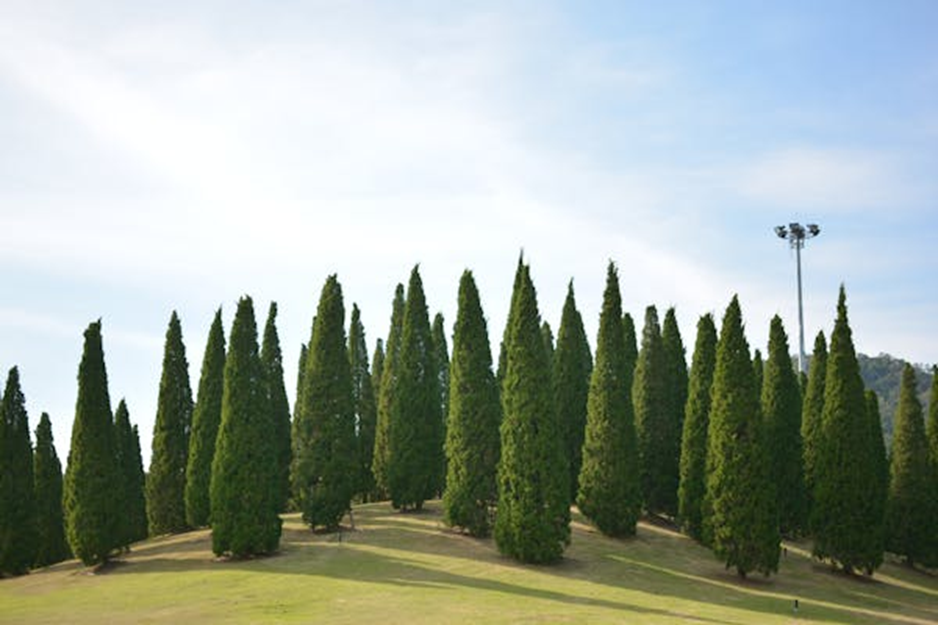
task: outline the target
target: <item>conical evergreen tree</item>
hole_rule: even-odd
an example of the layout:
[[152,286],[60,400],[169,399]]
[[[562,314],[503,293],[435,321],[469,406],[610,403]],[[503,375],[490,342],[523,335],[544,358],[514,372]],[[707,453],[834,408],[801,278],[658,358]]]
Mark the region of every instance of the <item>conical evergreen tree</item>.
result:
[[591,376],[588,399],[588,409],[577,503],[581,511],[605,534],[612,536],[629,536],[635,534],[637,521],[641,512],[641,495],[639,481],[639,467],[633,409],[629,388],[623,384],[627,367],[622,324],[621,299],[617,271],[610,261],[607,272],[607,279],[597,341],[596,361]]
[[716,360],[717,334],[713,318],[709,313],[699,319],[697,326],[697,335],[689,384],[689,393],[682,433],[682,451],[680,468],[679,501],[679,517],[683,531],[698,541],[703,538],[702,506],[706,488],[705,475],[707,448],[707,437],[711,404],[711,389]]
[[359,475],[356,490],[363,501],[370,501],[374,493],[375,485],[372,469],[377,412],[375,389],[369,367],[369,360],[364,328],[361,321],[359,308],[353,302],[349,335],[349,358],[352,381],[353,402],[356,422],[358,471]]
[[37,546],[35,565],[41,567],[53,564],[69,558],[71,554],[65,536],[63,510],[62,505],[63,481],[61,465],[54,446],[50,419],[48,413],[42,413],[36,432],[36,446],[34,459]]
[[440,392],[426,303],[418,267],[413,267],[406,297],[399,358],[399,373],[390,413],[388,484],[392,505],[403,510],[412,508],[421,509],[424,501],[434,496],[437,491],[443,443],[442,418],[440,411]]
[[89,325],[84,334],[84,349],[78,375],[78,397],[65,478],[63,499],[67,538],[73,554],[86,565],[106,562],[113,549],[117,547],[119,503],[114,496],[120,489],[121,482],[116,459],[116,449],[101,335],[101,320]]
[[356,449],[354,401],[351,370],[344,326],[345,312],[341,287],[335,275],[330,275],[323,287],[312,331],[301,399],[302,412],[297,415],[294,431],[293,447],[292,484],[297,504],[303,514],[303,519],[311,528],[322,527],[330,531],[337,529],[342,518],[349,510],[360,478]]
[[[293,419],[291,423],[291,442],[293,436],[293,432],[295,428],[296,417],[301,411],[302,390],[304,386],[304,379],[306,364],[308,357],[308,345],[302,342],[298,361],[297,380],[296,393],[294,405]],[[292,466],[292,442],[291,443],[291,468]],[[315,326],[315,318],[313,324]]]
[[220,421],[224,381],[225,351],[225,340],[220,307],[216,312],[210,329],[203,359],[197,399],[193,412],[186,476],[185,502],[187,524],[192,527],[202,527],[208,525],[210,520],[210,498],[209,493],[212,465]]
[[35,561],[39,538],[36,526],[36,508],[33,457],[25,400],[21,389],[18,369],[14,366],[9,372],[0,406],[0,574],[5,573],[16,575],[25,574]]
[[624,313],[622,322],[625,348],[625,355],[627,370],[626,386],[631,390],[633,387],[634,374],[638,358],[638,351],[635,326],[632,316],[628,312]]
[[154,425],[151,461],[147,479],[147,511],[150,535],[156,535],[183,531],[188,528],[185,511],[185,489],[189,439],[192,417],[193,404],[187,363],[179,318],[174,310],[171,317],[166,337],[156,420]]
[[593,366],[592,357],[581,317],[576,305],[572,279],[569,284],[561,318],[556,349],[553,360],[553,396],[561,426],[566,462],[569,468],[570,502],[576,499],[582,462],[582,456],[587,417],[587,403]]
[[541,327],[541,331],[545,347],[548,356],[548,360],[551,364],[554,362],[555,348],[555,342],[553,332],[551,326],[547,321],[543,321]]
[[762,354],[759,349],[754,349],[752,364],[754,375],[757,398],[761,399],[762,391],[764,384],[764,362]]
[[886,512],[887,547],[890,552],[903,556],[909,565],[930,559],[932,526],[936,521],[933,486],[922,406],[916,394],[916,376],[912,365],[906,364],[903,370],[898,408],[895,415],[890,464],[890,478]]
[[832,334],[826,371],[825,394],[820,442],[816,457],[815,474],[814,507],[812,511],[812,526],[815,536],[814,555],[820,559],[828,558],[838,563],[849,573],[858,568],[870,574],[882,563],[883,547],[882,518],[875,518],[874,511],[881,508],[880,496],[871,485],[877,484],[876,440],[869,423],[863,385],[848,323],[844,290],[841,286],[836,323]]
[[120,476],[122,481],[120,526],[121,525],[120,546],[128,550],[130,544],[147,537],[148,523],[146,512],[145,485],[145,478],[138,438],[129,418],[129,413],[126,403],[122,398],[115,412],[115,439]]
[[372,359],[372,382],[377,405],[377,400],[380,395],[381,381],[385,363],[385,358],[384,343],[382,339],[378,337]]
[[272,553],[278,549],[282,522],[278,514],[279,494],[278,489],[277,444],[270,420],[264,369],[258,353],[257,329],[251,297],[243,297],[239,302],[231,330],[229,351],[225,362],[221,420],[212,467],[210,491],[213,552],[217,555],[229,554],[235,557]]
[[745,337],[738,298],[734,296],[725,314],[719,340],[711,396],[712,403],[708,435],[707,484],[704,506],[704,528],[706,541],[728,568],[735,567],[741,578],[755,570],[767,575],[777,570],[780,552],[780,541],[774,495],[764,444],[764,434],[749,347]]
[[667,480],[666,499],[662,510],[671,517],[676,517],[678,512],[677,494],[679,489],[681,444],[684,416],[688,395],[688,376],[685,351],[676,318],[675,310],[672,306],[666,312],[662,328],[662,345],[664,352],[667,378],[666,383],[667,414],[670,436],[665,442],[666,447],[665,462],[663,466]]
[[290,407],[285,388],[283,368],[283,357],[276,325],[277,307],[276,302],[271,302],[263,336],[261,351],[261,359],[264,366],[269,395],[270,415],[277,448],[277,466],[279,470],[278,487],[279,498],[277,506],[278,511],[285,511],[290,494],[291,436],[291,428]]
[[499,497],[494,532],[496,543],[501,552],[524,562],[549,562],[559,560],[570,537],[569,488],[559,421],[549,388],[550,373],[542,338],[535,290],[527,266],[519,265],[520,276],[516,276],[517,291],[513,294],[506,348],[506,363],[502,402],[504,416],[501,427],[501,454],[498,471],[498,487]]
[[815,341],[809,369],[808,379],[802,405],[802,421],[801,429],[803,444],[803,465],[806,501],[806,519],[810,522],[812,518],[813,502],[816,485],[817,458],[820,447],[821,426],[824,403],[824,391],[827,363],[827,346],[824,332],[819,332]]
[[[932,480],[930,492],[933,496],[932,504],[938,511],[938,366],[932,366],[932,382],[928,405],[930,410],[926,427],[926,435],[928,443]],[[938,523],[931,523],[930,548],[923,564],[933,567],[938,566]]]
[[771,321],[767,359],[765,363],[761,402],[761,406],[765,423],[767,450],[769,456],[770,474],[774,482],[777,499],[780,529],[783,535],[798,535],[806,526],[806,504],[804,492],[803,457],[803,447],[801,435],[801,414],[802,402],[797,378],[792,363],[787,337],[780,317],[776,314]]
[[446,435],[447,479],[443,499],[444,520],[449,525],[461,527],[474,536],[487,537],[491,531],[497,498],[496,473],[500,452],[499,426],[501,421],[501,410],[498,391],[493,371],[488,332],[477,289],[471,271],[463,272],[460,282],[451,367],[450,411]]
[[391,324],[389,330],[380,382],[374,456],[373,454],[372,472],[376,482],[377,498],[386,498],[389,493],[388,468],[390,460],[390,444],[391,410],[398,381],[400,365],[400,350],[405,304],[404,287],[399,283],[396,288],[392,308]]
[[519,256],[516,268],[512,293],[512,300],[509,307],[509,312],[503,332],[503,337],[499,347],[499,350],[496,373],[496,380],[500,395],[504,392],[504,381],[507,369],[507,351],[509,332],[513,322],[511,316],[515,308],[513,299],[520,291],[520,287],[525,269],[522,252]]
[[442,461],[437,479],[437,494],[441,495],[445,485],[447,471],[445,450],[446,430],[446,424],[448,419],[450,395],[450,362],[446,337],[444,318],[441,313],[437,313],[434,318],[431,329],[431,337],[435,363],[437,367],[441,401],[442,433],[441,443],[444,447],[444,451],[440,456]]

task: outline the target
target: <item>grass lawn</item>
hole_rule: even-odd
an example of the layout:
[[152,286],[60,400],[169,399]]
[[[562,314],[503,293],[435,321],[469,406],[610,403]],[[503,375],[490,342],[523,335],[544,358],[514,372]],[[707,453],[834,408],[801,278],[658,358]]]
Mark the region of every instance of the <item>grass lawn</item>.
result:
[[226,623],[290,622],[371,623],[516,623],[520,622],[639,623],[926,623],[938,623],[938,578],[888,562],[872,579],[846,577],[810,560],[803,544],[788,544],[778,576],[742,581],[716,561],[711,553],[679,534],[643,522],[635,539],[617,540],[605,538],[575,518],[572,542],[562,563],[552,566],[523,566],[500,556],[491,540],[477,540],[446,530],[440,522],[439,502],[431,502],[422,514],[398,514],[385,503],[355,507],[356,531],[327,535],[312,534],[295,514],[286,516],[280,554],[269,558],[234,562],[214,561],[208,530],[150,540],[134,546],[133,552],[105,572],[92,575],[73,560],[17,578],[0,580],[0,623]]

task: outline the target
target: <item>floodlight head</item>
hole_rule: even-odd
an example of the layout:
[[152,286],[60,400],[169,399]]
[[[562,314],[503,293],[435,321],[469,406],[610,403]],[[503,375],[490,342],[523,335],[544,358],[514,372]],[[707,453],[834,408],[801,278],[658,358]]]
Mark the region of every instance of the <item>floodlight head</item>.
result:
[[787,230],[785,226],[784,226],[779,225],[774,228],[775,232],[779,238],[783,238],[783,239],[787,237]]
[[789,229],[793,237],[797,239],[803,239],[805,234],[804,227],[799,223],[796,222],[789,224]]
[[816,224],[809,224],[808,223],[807,228],[809,232],[812,237],[817,236],[820,232],[820,227]]

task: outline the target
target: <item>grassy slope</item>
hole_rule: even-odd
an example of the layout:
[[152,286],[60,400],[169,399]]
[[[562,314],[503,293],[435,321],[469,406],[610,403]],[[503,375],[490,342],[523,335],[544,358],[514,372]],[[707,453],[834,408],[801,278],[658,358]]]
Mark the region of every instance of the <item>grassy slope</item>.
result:
[[[740,582],[705,550],[680,535],[644,523],[633,540],[608,540],[577,521],[564,563],[548,567],[521,566],[499,556],[492,542],[472,539],[441,528],[436,501],[426,513],[402,515],[392,512],[386,503],[356,507],[357,532],[345,532],[341,543],[336,535],[315,535],[306,530],[295,515],[287,517],[280,556],[251,561],[214,562],[207,530],[137,544],[132,554],[103,574],[91,575],[71,561],[19,578],[0,581],[0,623],[82,623],[215,622],[232,623],[287,622],[385,623],[616,622],[784,623],[817,621],[843,623],[938,623],[938,579],[888,563],[873,581],[847,578],[811,561],[797,545],[790,545],[778,577]],[[795,596],[801,600],[797,618],[792,611]]]

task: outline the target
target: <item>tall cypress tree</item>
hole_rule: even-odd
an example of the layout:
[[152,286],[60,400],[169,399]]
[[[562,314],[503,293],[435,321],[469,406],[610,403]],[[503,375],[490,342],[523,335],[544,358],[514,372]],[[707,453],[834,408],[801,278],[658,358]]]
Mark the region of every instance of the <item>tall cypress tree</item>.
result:
[[119,492],[121,483],[116,460],[116,451],[101,333],[101,320],[89,325],[84,334],[84,348],[78,375],[78,394],[64,485],[63,499],[67,538],[73,554],[86,565],[106,562],[113,549],[117,547],[119,503],[113,494]]
[[669,411],[667,362],[660,332],[656,308],[650,305],[646,310],[641,349],[635,369],[632,394],[638,437],[642,490],[645,509],[652,513],[668,513],[675,498],[677,485],[674,481],[670,469],[673,458],[672,441],[679,433]]
[[47,566],[65,560],[71,556],[65,536],[63,510],[62,505],[63,481],[61,465],[54,446],[50,419],[48,413],[42,413],[36,432],[36,446],[34,459],[37,547],[35,561],[37,567]]
[[588,399],[588,408],[577,504],[581,511],[605,534],[612,536],[625,536],[634,535],[641,510],[641,499],[637,445],[630,389],[623,384],[627,367],[618,276],[615,266],[610,261],[607,272],[607,279],[597,341],[596,361],[591,376]]
[[493,371],[488,332],[477,289],[471,272],[467,270],[461,276],[450,372],[451,394],[445,449],[448,461],[446,486],[443,496],[444,519],[447,524],[461,527],[474,536],[487,537],[491,531],[497,498],[496,473],[500,452],[499,426],[501,421],[501,410],[498,391]]
[[396,288],[392,306],[391,324],[389,330],[380,382],[376,431],[372,470],[376,483],[376,488],[379,498],[386,498],[389,493],[388,468],[390,460],[390,437],[392,404],[398,382],[400,363],[400,348],[405,306],[404,286],[399,283]]
[[263,365],[258,354],[257,328],[251,297],[243,297],[239,302],[231,330],[229,351],[225,362],[221,420],[212,467],[210,492],[213,552],[217,555],[231,554],[234,558],[275,552],[279,545],[282,522],[278,514],[279,495],[276,439],[271,423]]
[[780,317],[776,314],[771,321],[767,359],[765,363],[761,402],[766,431],[767,451],[769,455],[770,472],[776,488],[780,529],[783,535],[797,535],[806,527],[806,505],[804,493],[803,448],[801,433],[801,399],[798,380],[793,367],[787,337]]
[[724,316],[718,346],[711,396],[712,403],[708,435],[707,472],[707,488],[704,505],[705,515],[705,539],[728,568],[735,567],[741,578],[754,570],[767,575],[777,570],[780,552],[780,541],[774,495],[764,443],[764,434],[749,347],[744,334],[741,312],[738,299],[734,296]]
[[[930,491],[933,495],[932,505],[938,510],[938,366],[932,366],[932,382],[929,400],[929,414],[926,429],[932,480]],[[930,548],[926,558],[923,562],[928,566],[938,566],[938,523],[931,523],[932,532],[930,538]]]
[[662,328],[662,345],[665,359],[667,412],[669,438],[665,442],[665,452],[662,468],[667,481],[664,493],[667,498],[663,506],[663,512],[675,518],[678,512],[678,502],[677,495],[679,486],[681,443],[683,423],[688,394],[688,376],[685,351],[676,318],[675,310],[672,306],[666,312]]
[[377,401],[380,394],[382,375],[384,369],[385,359],[384,343],[382,339],[378,337],[372,359],[372,381],[377,407]]
[[753,355],[752,363],[755,382],[755,389],[757,398],[761,399],[762,391],[764,384],[764,362],[762,354],[759,349],[755,349]]
[[291,479],[296,502],[303,514],[303,520],[313,528],[322,527],[330,531],[337,528],[342,518],[351,507],[351,501],[359,482],[355,429],[355,412],[351,370],[344,326],[345,312],[341,287],[335,275],[330,275],[323,287],[313,326],[302,391],[302,411],[297,416],[294,431]]
[[543,321],[541,327],[541,333],[544,341],[545,349],[548,355],[548,361],[553,364],[555,352],[555,344],[554,335],[551,326],[547,321]]
[[522,252],[519,256],[517,264],[512,293],[512,300],[509,307],[509,311],[503,332],[503,337],[499,347],[499,350],[496,373],[496,381],[501,396],[504,389],[504,381],[507,369],[507,351],[510,329],[513,323],[512,314],[515,309],[514,298],[520,291],[521,282],[525,268]]
[[697,333],[689,384],[689,392],[682,434],[682,450],[680,468],[680,481],[678,494],[679,506],[678,514],[683,531],[698,541],[702,539],[702,506],[706,488],[705,479],[707,448],[707,434],[709,425],[711,402],[711,389],[716,360],[717,335],[713,317],[707,313],[698,320]]
[[0,572],[16,575],[26,573],[35,561],[39,537],[36,528],[36,508],[33,457],[25,400],[21,389],[18,369],[14,366],[9,372],[0,406]]
[[[446,432],[446,426],[449,412],[450,390],[450,362],[446,337],[444,318],[441,313],[437,313],[434,318],[431,329],[431,336],[435,362],[437,369],[439,382],[442,425],[441,443],[445,448]],[[437,492],[441,495],[445,485],[447,471],[445,449],[440,456],[442,460],[440,467],[440,472],[437,479]]]
[[553,396],[562,432],[566,463],[569,469],[570,502],[576,499],[582,462],[582,455],[587,417],[587,405],[593,362],[581,315],[576,305],[572,279],[568,286],[559,329],[556,349],[553,359]]
[[353,402],[356,422],[358,474],[357,492],[364,501],[369,501],[374,493],[375,484],[372,469],[377,411],[375,389],[370,370],[365,333],[360,317],[360,312],[357,305],[353,303],[348,341],[349,345],[349,359],[352,384]]
[[277,466],[279,471],[278,486],[278,511],[286,510],[290,492],[291,438],[291,430],[290,407],[285,388],[282,351],[276,326],[277,306],[276,302],[271,302],[263,336],[260,356],[264,367],[268,388],[270,413],[277,451]]
[[810,524],[812,517],[814,494],[816,486],[816,476],[821,433],[822,416],[824,404],[824,391],[827,363],[827,346],[824,332],[819,332],[815,340],[802,407],[802,421],[801,429],[803,444],[803,465],[806,500],[806,517]]
[[193,412],[186,476],[185,501],[187,523],[192,527],[202,527],[210,523],[210,500],[209,491],[212,464],[221,417],[222,398],[224,384],[225,340],[220,307],[216,312],[210,329],[203,359],[197,398]]
[[622,322],[623,328],[627,373],[627,377],[625,383],[630,390],[633,388],[633,380],[638,358],[638,351],[635,326],[632,316],[627,312],[624,313]]
[[822,559],[828,558],[838,563],[849,573],[858,568],[870,574],[882,563],[883,547],[882,519],[872,514],[882,506],[875,500],[882,496],[870,486],[877,484],[876,440],[868,419],[869,411],[864,400],[864,390],[848,321],[845,292],[841,286],[837,310],[837,317],[831,339],[826,374],[821,437],[816,459],[814,500],[812,527],[815,536],[814,555]]
[[147,479],[147,511],[150,535],[156,535],[184,531],[187,527],[184,499],[189,442],[193,405],[187,362],[180,323],[177,314],[173,310],[166,336],[157,412],[153,433],[151,461]]
[[519,287],[513,295],[506,345],[506,362],[504,384],[501,397],[504,415],[501,427],[501,455],[498,470],[498,503],[494,533],[497,546],[502,553],[525,562],[548,562],[558,560],[569,541],[570,523],[568,472],[565,466],[560,424],[549,388],[551,377],[541,334],[536,295],[528,267],[519,263],[515,284]]
[[388,485],[393,507],[405,510],[410,508],[421,509],[424,501],[434,496],[438,489],[439,469],[442,465],[443,431],[440,410],[440,391],[436,362],[432,347],[431,331],[421,279],[416,265],[411,273],[404,312],[399,359],[399,373],[391,406],[389,440]]
[[922,406],[916,394],[916,375],[911,365],[906,364],[903,370],[898,407],[895,415],[890,464],[890,478],[886,512],[887,547],[891,552],[903,556],[909,565],[930,559],[931,537],[936,516],[935,501]]
[[115,412],[115,441],[117,449],[117,457],[122,484],[121,494],[120,539],[120,546],[128,550],[130,543],[147,538],[148,524],[146,513],[145,480],[139,443],[135,429],[130,422],[129,413],[126,403],[122,398]]

